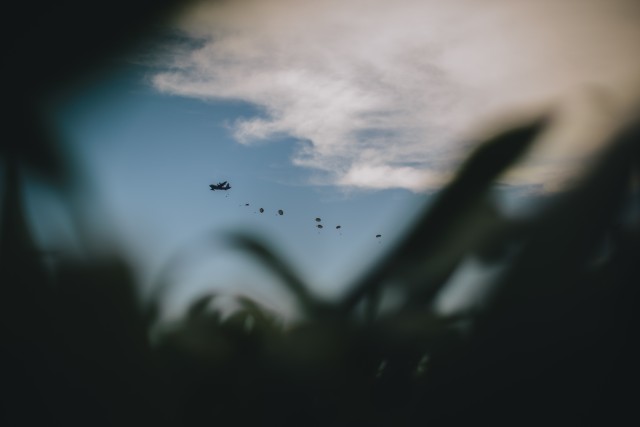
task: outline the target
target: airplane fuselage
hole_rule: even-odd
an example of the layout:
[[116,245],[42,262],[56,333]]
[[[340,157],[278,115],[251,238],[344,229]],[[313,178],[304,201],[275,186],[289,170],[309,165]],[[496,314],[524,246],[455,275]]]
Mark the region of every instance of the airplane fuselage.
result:
[[218,190],[223,190],[225,191],[230,189],[231,187],[228,185],[224,186],[210,185],[210,189],[213,191]]

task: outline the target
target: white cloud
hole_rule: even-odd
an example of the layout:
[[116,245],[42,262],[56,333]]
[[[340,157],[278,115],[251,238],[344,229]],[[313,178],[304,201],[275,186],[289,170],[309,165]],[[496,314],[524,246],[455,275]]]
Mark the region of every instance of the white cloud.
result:
[[[602,115],[593,102],[571,95],[592,84],[602,86],[616,109],[628,104],[638,92],[640,29],[640,11],[633,0],[568,0],[564,1],[466,0],[446,2],[439,0],[400,0],[392,2],[379,0],[254,0],[246,1],[202,2],[180,20],[181,29],[204,43],[177,53],[166,70],[155,75],[153,81],[158,89],[169,93],[204,98],[239,99],[253,103],[265,109],[262,116],[235,122],[233,129],[238,142],[245,143],[287,135],[307,142],[294,156],[293,163],[328,172],[333,184],[372,188],[400,187],[417,191],[442,185],[460,156],[461,141],[471,130],[489,118],[514,109],[564,99],[587,107],[567,109],[566,118],[556,135],[563,135],[564,146],[555,137],[538,156],[536,167],[515,175],[520,182],[542,181],[559,173],[539,170],[540,159],[556,156],[575,157],[575,151],[593,147],[608,125],[601,120],[593,130],[586,125]],[[587,131],[579,137],[570,131],[578,124]]]

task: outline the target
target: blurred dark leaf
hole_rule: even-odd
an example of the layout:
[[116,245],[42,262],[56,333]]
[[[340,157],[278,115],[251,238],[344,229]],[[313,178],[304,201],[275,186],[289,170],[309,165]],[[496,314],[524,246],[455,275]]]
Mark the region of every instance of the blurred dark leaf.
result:
[[[367,294],[379,287],[386,280],[395,275],[402,277],[405,271],[410,270],[423,263],[432,262],[432,257],[438,257],[438,253],[460,226],[464,226],[464,221],[474,217],[478,202],[482,201],[494,179],[517,160],[533,142],[535,138],[548,122],[545,118],[501,134],[481,144],[464,164],[454,181],[439,194],[434,202],[420,218],[417,224],[410,229],[405,237],[382,261],[375,264],[352,288],[345,298],[342,304],[344,310],[349,311]],[[447,265],[444,276],[448,276],[451,269],[459,260],[460,254],[473,248],[475,242],[464,238],[454,250],[449,259],[437,261]],[[426,301],[436,293],[443,282],[442,278],[435,282],[421,284],[430,288],[423,296]]]
[[325,314],[329,311],[327,304],[312,295],[308,286],[285,260],[255,236],[237,233],[227,235],[229,244],[240,249],[253,256],[272,272],[281,280],[283,285],[296,297],[300,307],[304,313],[312,317]]
[[0,157],[18,161],[40,174],[51,184],[64,186],[70,184],[70,166],[56,134],[48,121],[47,100],[54,92],[63,94],[77,83],[110,68],[115,56],[134,48],[140,39],[158,31],[158,27],[187,5],[190,1],[166,0],[151,1],[147,0],[124,1],[120,0],[90,4],[76,0],[50,2],[37,0],[29,2],[9,1],[2,7],[5,24],[0,31],[5,48],[3,66],[0,72],[4,82],[9,82],[3,97],[10,110],[3,115],[2,124],[5,136],[0,143]]

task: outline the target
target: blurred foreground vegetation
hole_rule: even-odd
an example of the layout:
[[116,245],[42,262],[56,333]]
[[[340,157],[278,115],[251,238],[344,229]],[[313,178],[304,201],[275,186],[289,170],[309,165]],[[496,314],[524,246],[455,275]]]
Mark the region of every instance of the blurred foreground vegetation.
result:
[[[80,261],[60,258],[52,268],[32,241],[21,205],[18,163],[6,156],[0,250],[0,316],[3,425],[264,425],[456,425],[482,421],[529,424],[598,425],[633,418],[638,369],[635,333],[637,327],[639,231],[637,166],[640,134],[636,126],[624,130],[580,183],[528,219],[516,222],[502,217],[491,201],[491,182],[526,150],[546,123],[541,121],[506,132],[482,144],[463,166],[458,175],[389,254],[379,262],[338,301],[326,302],[314,297],[305,281],[266,243],[253,236],[234,234],[228,240],[273,270],[296,298],[305,318],[286,328],[276,315],[249,298],[238,298],[239,310],[225,319],[211,306],[215,293],[196,299],[180,322],[158,331],[158,300],[139,301],[130,265],[118,255]],[[469,256],[502,266],[475,309],[445,316],[434,310],[434,301],[460,263]],[[393,310],[379,311],[379,299],[384,288],[395,287],[404,301]]]
[[[62,193],[70,191],[65,159],[45,132],[33,133],[41,123],[33,107],[45,82],[26,96],[11,92],[20,108],[10,124],[15,128],[0,145],[4,171],[0,236],[0,420],[2,425],[321,425],[468,425],[474,423],[521,425],[617,425],[637,420],[638,353],[635,344],[638,327],[640,227],[638,164],[640,157],[640,128],[635,122],[620,132],[582,180],[528,219],[516,221],[501,216],[492,199],[491,186],[502,172],[517,162],[547,124],[548,118],[514,128],[480,144],[448,187],[442,191],[400,242],[336,302],[316,299],[307,284],[269,244],[251,235],[228,235],[229,242],[262,262],[277,274],[299,304],[304,318],[292,325],[283,325],[278,316],[249,298],[238,298],[239,310],[224,320],[212,306],[217,295],[204,295],[192,303],[182,321],[158,331],[158,300],[140,301],[130,264],[118,253],[96,259],[58,259],[53,266],[34,243],[21,205],[21,174],[26,170],[42,174]],[[475,309],[444,316],[434,309],[434,302],[456,269],[471,256],[501,268]],[[380,311],[381,294],[391,287],[403,298],[394,310]],[[107,45],[108,38],[84,28]],[[51,88],[59,84],[52,74]]]

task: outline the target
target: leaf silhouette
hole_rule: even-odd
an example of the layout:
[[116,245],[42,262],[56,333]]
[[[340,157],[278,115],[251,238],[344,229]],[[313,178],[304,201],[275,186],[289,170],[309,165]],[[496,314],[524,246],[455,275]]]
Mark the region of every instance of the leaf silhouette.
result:
[[[473,215],[478,202],[482,200],[493,180],[509,166],[513,164],[533,142],[535,138],[547,123],[547,119],[541,119],[534,122],[505,132],[482,144],[478,148],[462,166],[456,178],[440,193],[432,206],[422,215],[417,224],[410,229],[406,236],[389,254],[385,259],[378,263],[354,285],[342,302],[342,310],[349,311],[364,297],[378,287],[393,275],[400,275],[409,266],[424,262],[428,263],[446,241],[461,223],[462,219]],[[434,295],[443,280],[430,285],[429,297]],[[459,257],[461,252],[466,251],[469,247],[459,246],[452,258]],[[457,259],[443,261],[449,265],[455,264]],[[416,260],[416,253],[421,258]]]

